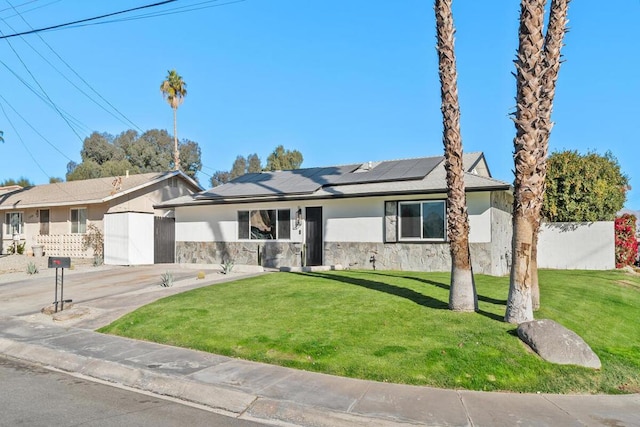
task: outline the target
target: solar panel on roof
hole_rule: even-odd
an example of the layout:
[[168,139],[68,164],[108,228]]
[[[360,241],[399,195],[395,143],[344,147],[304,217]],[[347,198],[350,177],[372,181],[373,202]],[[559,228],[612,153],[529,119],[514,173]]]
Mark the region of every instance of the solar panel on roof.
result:
[[350,165],[301,169],[296,170],[245,174],[224,185],[212,189],[198,196],[199,199],[216,198],[239,198],[257,196],[267,196],[301,194],[310,194],[325,186],[356,184],[422,179],[428,174],[442,161],[442,157],[425,158],[380,162],[368,170],[364,170],[358,165]]

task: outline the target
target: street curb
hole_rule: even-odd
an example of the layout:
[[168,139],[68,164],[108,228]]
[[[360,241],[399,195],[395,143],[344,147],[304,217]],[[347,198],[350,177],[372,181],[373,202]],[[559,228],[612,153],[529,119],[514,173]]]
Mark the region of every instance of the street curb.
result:
[[345,427],[357,425],[376,427],[410,426],[416,424],[387,419],[378,419],[322,408],[318,408],[284,400],[277,400],[201,382],[193,379],[186,380],[181,377],[123,365],[118,363],[75,354],[35,344],[0,338],[0,354],[15,359],[33,363],[90,379],[96,379],[117,386],[122,386],[207,407],[219,413],[237,418],[271,424],[296,426],[335,427]]

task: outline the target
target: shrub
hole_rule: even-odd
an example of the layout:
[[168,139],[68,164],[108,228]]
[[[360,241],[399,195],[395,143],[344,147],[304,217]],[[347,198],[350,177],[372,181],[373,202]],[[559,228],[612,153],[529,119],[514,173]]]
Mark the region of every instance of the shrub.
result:
[[27,274],[31,275],[39,273],[39,272],[38,268],[34,262],[28,262],[26,270]]
[[94,224],[89,224],[87,232],[83,237],[83,244],[84,250],[92,247],[94,256],[103,259],[104,251],[104,236],[101,230]]
[[161,275],[161,284],[159,284],[163,287],[169,287],[173,286],[174,279],[172,273],[167,271]]
[[234,262],[232,260],[228,260],[228,259],[222,264],[221,265],[223,274],[229,274],[232,270],[234,266]]
[[197,275],[197,279],[200,279],[201,280],[205,278],[205,272],[203,271],[198,271]]
[[638,242],[635,236],[636,230],[636,216],[628,214],[624,214],[615,220],[615,252],[616,268],[621,268],[635,263],[638,252]]

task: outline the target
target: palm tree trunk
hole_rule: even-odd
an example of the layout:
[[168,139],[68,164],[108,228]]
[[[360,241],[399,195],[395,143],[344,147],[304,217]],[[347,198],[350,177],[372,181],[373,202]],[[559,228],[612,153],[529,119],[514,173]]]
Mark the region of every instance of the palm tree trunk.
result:
[[[541,210],[544,198],[546,173],[547,168],[546,161],[548,153],[549,138],[553,125],[551,118],[556,85],[561,62],[561,50],[566,29],[569,0],[552,0],[547,31],[545,38],[543,56],[543,71],[541,75],[541,89],[539,107],[539,143],[536,169],[542,183],[536,196],[537,200],[536,207]],[[534,227],[531,268],[533,309],[538,310],[540,306],[537,264],[537,244],[540,225],[540,211],[536,214],[538,218]]]
[[447,211],[447,228],[452,264],[449,300],[449,309],[459,311],[474,311],[478,308],[477,297],[471,263],[469,245],[469,228],[464,181],[463,152],[460,131],[460,111],[457,86],[457,75],[454,44],[454,30],[451,0],[436,0],[435,5],[441,90],[443,122],[443,140],[445,155],[445,167],[447,175],[448,198]]
[[177,107],[173,107],[174,119],[174,170],[180,170],[180,163],[178,147],[177,123]]
[[537,260],[537,245],[540,226],[539,222],[535,227],[533,234],[531,255],[530,266],[531,286],[532,310],[535,311],[539,310],[540,306],[540,295],[539,282]]
[[518,323],[533,320],[531,293],[531,257],[535,224],[539,219],[541,204],[537,196],[543,183],[537,169],[539,161],[538,103],[540,96],[540,76],[542,63],[544,8],[545,0],[521,0],[519,35],[519,47],[516,62],[517,76],[517,104],[514,122],[516,129],[514,160],[515,168],[514,193],[512,262],[509,293],[505,317],[505,322]]

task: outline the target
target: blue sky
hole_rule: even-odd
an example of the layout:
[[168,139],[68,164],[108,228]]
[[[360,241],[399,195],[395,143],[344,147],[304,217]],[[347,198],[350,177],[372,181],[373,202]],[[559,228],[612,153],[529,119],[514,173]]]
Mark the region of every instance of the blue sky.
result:
[[[37,184],[47,183],[51,176],[64,177],[68,160],[80,161],[81,141],[93,131],[117,134],[134,126],[102,110],[34,52],[27,42],[99,103],[104,104],[92,88],[142,130],[157,128],[172,130],[172,113],[158,89],[168,70],[174,67],[187,83],[188,95],[178,111],[178,136],[199,142],[204,167],[198,179],[206,187],[214,170],[229,170],[236,156],[257,153],[263,161],[278,144],[303,152],[305,167],[438,155],[442,154],[440,102],[433,8],[433,2],[421,0],[239,0],[181,0],[167,5],[111,18],[117,22],[75,27],[12,38],[0,41],[0,107],[0,129],[4,131],[5,144],[0,144],[0,179],[26,177]],[[637,19],[640,14],[640,0],[625,1],[623,7],[605,7],[593,0],[572,1],[569,26],[555,102],[550,150],[611,151],[631,181],[626,207],[640,210],[640,124]],[[514,126],[509,116],[515,104],[514,60],[517,41],[519,1],[465,1],[457,0],[454,9],[464,151],[484,151],[494,177],[512,183]],[[31,29],[49,26],[152,3],[144,0],[81,1],[77,0],[0,0],[0,28],[5,35]],[[56,106],[70,115],[71,126],[14,76],[19,76],[39,93],[41,86]],[[173,12],[180,6],[206,7],[199,10],[144,19],[122,20],[153,12]],[[91,86],[91,90],[57,58],[57,54]]]

